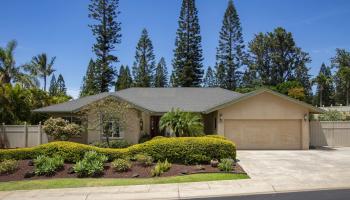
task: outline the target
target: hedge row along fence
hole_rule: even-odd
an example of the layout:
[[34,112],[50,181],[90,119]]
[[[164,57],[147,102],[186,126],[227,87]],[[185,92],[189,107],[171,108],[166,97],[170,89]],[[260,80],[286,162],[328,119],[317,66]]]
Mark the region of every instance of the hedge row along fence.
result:
[[224,137],[212,135],[213,136],[195,137],[187,137],[173,138],[157,137],[147,142],[141,144],[137,144],[123,149],[102,148],[71,142],[53,142],[29,148],[24,148],[0,150],[0,160],[7,159],[15,159],[19,160],[36,158],[39,155],[43,155],[50,156],[59,155],[67,162],[75,162],[81,160],[85,152],[92,150],[105,155],[111,160],[119,158],[129,158],[139,153],[144,153],[150,155],[156,160],[164,161],[166,159],[173,163],[189,164],[200,163],[206,163],[214,158],[218,159],[229,158],[236,159],[236,148],[234,143],[224,138]]

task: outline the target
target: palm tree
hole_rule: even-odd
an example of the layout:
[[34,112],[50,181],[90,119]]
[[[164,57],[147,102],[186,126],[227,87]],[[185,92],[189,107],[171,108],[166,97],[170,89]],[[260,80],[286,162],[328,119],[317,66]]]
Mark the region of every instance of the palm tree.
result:
[[52,57],[50,61],[51,62],[48,62],[48,58],[45,52],[37,56],[33,57],[31,63],[27,66],[27,70],[31,72],[32,75],[41,77],[42,79],[43,77],[44,85],[44,91],[46,91],[47,76],[48,78],[55,70],[53,67],[56,57]]
[[319,92],[320,106],[324,105],[323,104],[323,92],[326,86],[330,84],[332,84],[332,79],[331,77],[327,77],[325,74],[321,73],[312,81],[317,84],[319,88]]
[[203,125],[201,116],[198,114],[188,112],[184,112],[178,109],[174,110],[173,108],[171,111],[163,115],[160,120],[160,130],[164,130],[168,128],[170,128],[176,136],[176,137],[187,136],[195,136],[202,133],[203,131]]

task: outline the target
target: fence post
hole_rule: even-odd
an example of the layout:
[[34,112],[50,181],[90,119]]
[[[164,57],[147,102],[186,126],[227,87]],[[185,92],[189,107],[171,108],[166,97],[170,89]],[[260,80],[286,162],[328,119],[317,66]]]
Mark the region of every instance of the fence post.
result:
[[39,133],[39,145],[43,144],[42,143],[42,126],[40,121],[39,123],[39,127],[38,125]]
[[24,125],[25,141],[25,147],[28,147],[28,131],[27,122],[25,122]]

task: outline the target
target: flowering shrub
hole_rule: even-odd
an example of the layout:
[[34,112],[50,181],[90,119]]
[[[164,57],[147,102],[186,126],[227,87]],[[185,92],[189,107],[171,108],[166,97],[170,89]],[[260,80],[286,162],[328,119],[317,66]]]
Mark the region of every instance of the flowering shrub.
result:
[[59,140],[66,141],[70,138],[74,136],[79,136],[81,132],[81,127],[78,125],[74,123],[70,123],[67,121],[61,118],[52,118],[53,117],[50,118],[44,122],[43,129],[47,135],[48,135],[52,136],[55,140]]

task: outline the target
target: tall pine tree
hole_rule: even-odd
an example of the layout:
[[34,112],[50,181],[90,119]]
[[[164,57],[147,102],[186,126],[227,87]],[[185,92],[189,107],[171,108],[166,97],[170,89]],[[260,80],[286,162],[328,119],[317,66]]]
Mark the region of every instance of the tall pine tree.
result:
[[114,68],[113,63],[118,62],[118,58],[111,53],[115,48],[115,46],[121,42],[121,24],[117,20],[118,15],[119,13],[118,8],[119,4],[119,0],[92,0],[88,8],[89,10],[89,18],[90,18],[97,22],[88,26],[91,28],[93,34],[96,38],[96,42],[93,46],[93,50],[97,58],[96,63],[96,70],[95,79],[98,84],[99,92],[108,92],[110,87],[113,83],[114,77],[116,72]]
[[206,75],[205,75],[203,83],[204,87],[214,87],[216,86],[215,75],[211,67],[209,66],[207,69]]
[[177,87],[175,81],[175,74],[173,71],[170,76],[169,83],[169,87]]
[[130,70],[128,66],[124,67],[124,65],[123,64],[120,68],[119,73],[115,86],[115,91],[117,91],[129,88],[132,86],[132,82],[133,82],[131,75]]
[[151,87],[153,82],[153,77],[155,65],[155,56],[153,50],[153,45],[151,40],[146,29],[143,29],[142,33],[136,48],[135,60],[133,68],[134,84],[135,87]]
[[162,57],[157,65],[155,72],[154,86],[157,87],[167,87],[168,83],[168,79],[167,77],[168,75],[166,63],[164,58]]
[[52,96],[56,96],[57,94],[57,88],[58,90],[57,86],[57,82],[56,79],[55,74],[53,74],[50,82],[49,91],[49,95]]
[[332,63],[332,66],[336,68],[336,74],[335,78],[336,88],[336,98],[338,103],[341,104],[349,106],[350,104],[350,52],[345,49],[336,49],[336,56],[331,59]]
[[198,16],[198,12],[195,5],[195,0],[183,0],[179,19],[178,24],[177,34],[175,44],[174,57],[173,61],[174,75],[174,86],[191,87],[197,87],[201,85],[203,74],[203,70],[202,59],[203,61],[201,42],[200,28]]
[[66,92],[67,89],[66,88],[65,82],[63,77],[62,74],[59,74],[58,78],[57,79],[56,86],[57,84],[57,94],[60,95],[65,96],[67,95]]
[[[242,34],[242,30],[240,20],[232,0],[229,1],[222,24],[219,40],[219,44],[217,49],[216,60],[216,71],[219,72],[218,82],[218,86],[221,87],[232,90],[235,90],[238,86],[240,82],[241,73],[239,70],[243,64],[244,56],[244,44]],[[221,77],[224,75],[224,78]]]
[[97,70],[97,68],[94,61],[91,59],[90,59],[87,70],[86,74],[83,78],[83,81],[80,93],[80,97],[82,97],[96,94],[100,93],[100,91],[98,85],[98,76],[97,78],[98,73],[96,72]]

